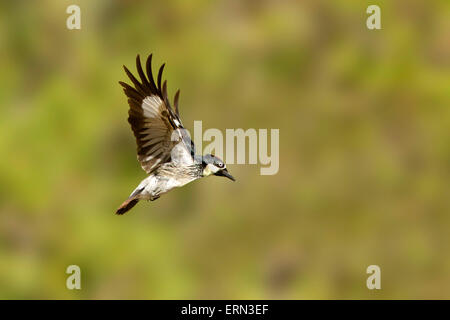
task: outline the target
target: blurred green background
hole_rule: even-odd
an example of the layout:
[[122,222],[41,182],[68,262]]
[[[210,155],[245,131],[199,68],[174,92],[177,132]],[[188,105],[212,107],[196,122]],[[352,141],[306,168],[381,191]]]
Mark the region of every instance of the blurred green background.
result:
[[[255,1],[64,1],[1,1],[0,12],[0,298],[63,299],[176,299],[180,298],[253,299],[450,298],[450,108],[450,3],[446,1],[277,1],[273,0]],[[217,178],[204,179],[171,192],[154,202],[141,203],[126,216],[116,216],[113,212],[145,176],[136,159],[134,138],[126,120],[128,106],[118,81],[127,79],[121,67],[125,63],[133,72],[136,53],[145,56],[153,52],[155,66],[167,61],[165,73],[171,97],[181,87],[180,110],[185,126],[192,131],[194,120],[203,120],[203,128],[280,128],[280,170],[276,176],[260,176],[260,165],[229,165],[230,172],[238,179],[236,183]],[[82,290],[66,290],[66,267],[72,264],[81,266]],[[382,31],[366,29],[367,5],[376,3],[381,7]],[[373,264],[381,266],[381,291],[366,289],[366,267]],[[81,30],[66,29],[66,7],[71,4],[81,5]]]

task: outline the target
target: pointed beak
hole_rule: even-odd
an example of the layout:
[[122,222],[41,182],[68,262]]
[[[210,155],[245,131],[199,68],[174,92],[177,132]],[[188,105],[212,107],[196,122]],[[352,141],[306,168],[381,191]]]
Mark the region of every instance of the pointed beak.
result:
[[233,181],[236,181],[234,177],[226,170],[228,169],[224,169],[220,171],[219,171],[214,175],[219,176],[223,176],[228,178]]

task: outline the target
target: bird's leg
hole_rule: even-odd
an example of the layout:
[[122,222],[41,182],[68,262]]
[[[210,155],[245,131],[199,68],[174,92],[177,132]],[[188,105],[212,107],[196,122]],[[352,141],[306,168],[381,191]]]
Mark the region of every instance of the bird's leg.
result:
[[156,195],[158,196],[154,196],[150,197],[149,201],[150,199],[150,201],[154,201],[158,199],[159,197],[160,199],[160,195]]

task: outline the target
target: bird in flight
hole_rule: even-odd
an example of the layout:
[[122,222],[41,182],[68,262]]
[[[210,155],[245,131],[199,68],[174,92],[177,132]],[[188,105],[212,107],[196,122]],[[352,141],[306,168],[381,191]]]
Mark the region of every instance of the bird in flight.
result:
[[134,86],[119,81],[127,97],[129,106],[128,119],[135,137],[137,145],[137,157],[143,169],[148,175],[115,212],[120,215],[124,214],[136,205],[139,200],[155,200],[175,187],[180,187],[194,180],[212,175],[223,176],[235,181],[233,177],[227,170],[225,163],[216,156],[209,154],[203,156],[195,154],[195,147],[180,119],[178,106],[179,90],[175,93],[174,102],[174,109],[170,104],[167,93],[167,80],[161,86],[162,76],[165,64],[160,67],[155,83],[152,72],[152,54],[150,54],[146,62],[146,75],[142,67],[139,54],[136,59],[136,66],[140,81],[124,66],[124,70]]

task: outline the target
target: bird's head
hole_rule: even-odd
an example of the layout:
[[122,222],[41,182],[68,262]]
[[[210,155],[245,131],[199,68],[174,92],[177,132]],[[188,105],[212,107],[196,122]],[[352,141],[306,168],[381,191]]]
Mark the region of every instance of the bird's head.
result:
[[223,176],[235,181],[234,177],[228,172],[225,163],[219,158],[213,155],[209,154],[208,154],[204,156],[203,157],[202,161],[203,169],[203,176],[211,176],[209,175]]

